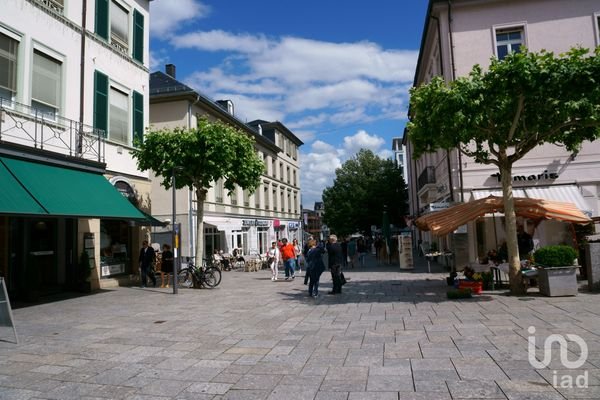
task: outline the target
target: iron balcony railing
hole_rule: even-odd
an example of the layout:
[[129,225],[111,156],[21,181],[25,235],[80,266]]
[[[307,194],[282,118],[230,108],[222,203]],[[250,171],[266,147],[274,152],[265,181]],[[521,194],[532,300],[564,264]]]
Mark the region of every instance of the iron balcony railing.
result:
[[418,190],[421,190],[425,185],[429,184],[433,184],[436,182],[435,175],[435,167],[431,166],[428,166],[421,172],[419,176],[417,181],[418,183]]
[[52,113],[47,113],[23,104],[8,100],[0,97],[0,142],[13,143],[93,161],[105,162],[105,131],[68,119]]

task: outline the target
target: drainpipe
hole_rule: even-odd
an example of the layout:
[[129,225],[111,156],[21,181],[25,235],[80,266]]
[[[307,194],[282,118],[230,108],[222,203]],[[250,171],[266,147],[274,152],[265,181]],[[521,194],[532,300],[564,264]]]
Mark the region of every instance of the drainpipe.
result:
[[76,140],[77,146],[77,155],[81,156],[83,149],[83,134],[84,114],[85,76],[85,49],[86,27],[87,5],[87,0],[82,0],[82,29],[81,36],[80,81],[80,95],[79,124],[78,135]]
[[[452,27],[452,4],[451,0],[447,1],[448,8],[447,19],[448,17],[449,40],[450,54],[452,66],[451,71],[451,77],[453,81],[456,79],[456,70],[454,54],[453,48],[454,48],[453,42]],[[462,159],[462,154],[459,146],[457,149],[458,153],[459,172],[460,184],[460,198],[461,202],[464,202],[464,184],[463,180]]]

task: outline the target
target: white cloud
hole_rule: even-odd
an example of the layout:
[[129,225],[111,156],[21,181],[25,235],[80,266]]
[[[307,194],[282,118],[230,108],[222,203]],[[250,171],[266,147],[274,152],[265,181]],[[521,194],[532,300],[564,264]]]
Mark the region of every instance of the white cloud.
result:
[[364,149],[371,150],[376,153],[385,143],[385,141],[382,137],[375,135],[369,135],[365,130],[360,130],[354,135],[345,137],[343,142],[344,144],[344,149],[351,155],[356,154],[359,150]]
[[188,23],[194,20],[206,17],[210,12],[210,7],[197,0],[156,0],[150,3],[151,34],[156,37],[171,37],[176,30],[180,29],[183,24]]
[[171,43],[177,48],[193,48],[205,51],[233,51],[248,54],[264,53],[271,44],[263,35],[238,34],[238,35],[219,30],[208,31],[192,32],[176,36],[171,39]]

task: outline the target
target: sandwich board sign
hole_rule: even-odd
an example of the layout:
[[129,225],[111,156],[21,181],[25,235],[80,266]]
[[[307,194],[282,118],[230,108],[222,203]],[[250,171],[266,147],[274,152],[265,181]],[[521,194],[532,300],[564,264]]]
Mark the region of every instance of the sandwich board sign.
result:
[[14,320],[13,320],[9,297],[8,298],[5,282],[3,277],[0,277],[0,326],[7,327],[12,327],[14,333],[15,341],[18,345],[18,339],[16,329],[14,325]]

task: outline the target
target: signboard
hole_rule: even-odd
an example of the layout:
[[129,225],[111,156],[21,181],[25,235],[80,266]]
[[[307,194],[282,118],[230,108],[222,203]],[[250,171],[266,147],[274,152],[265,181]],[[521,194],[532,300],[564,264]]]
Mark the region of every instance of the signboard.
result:
[[104,277],[116,274],[124,273],[125,271],[125,264],[121,263],[117,264],[112,264],[102,265],[101,268],[101,276]]
[[288,229],[292,230],[296,230],[299,229],[299,222],[294,221],[292,222],[288,222]]
[[16,329],[14,325],[14,321],[12,316],[12,312],[9,298],[7,292],[5,282],[3,277],[0,277],[0,326],[8,327],[12,327],[15,339],[15,343],[18,344],[18,339]]
[[434,202],[429,204],[429,211],[434,212],[434,211],[438,211],[449,208],[450,204],[451,203],[445,202]]
[[245,227],[255,226],[258,227],[269,227],[270,225],[270,221],[268,220],[242,220],[242,226]]

